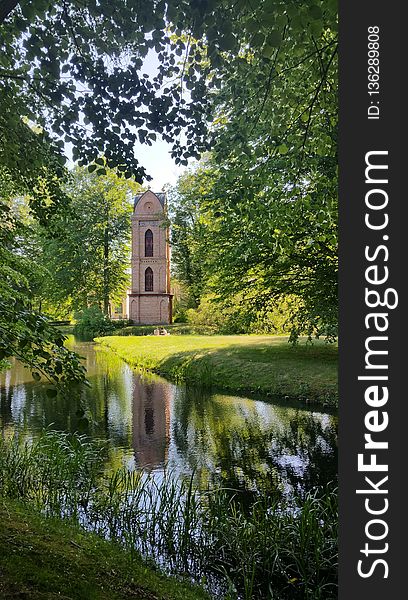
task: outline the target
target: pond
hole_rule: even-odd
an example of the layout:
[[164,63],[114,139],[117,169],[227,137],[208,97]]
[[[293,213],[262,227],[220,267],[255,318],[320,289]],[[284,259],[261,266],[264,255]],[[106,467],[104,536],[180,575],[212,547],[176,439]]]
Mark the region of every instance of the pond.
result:
[[161,478],[166,470],[181,478],[193,474],[196,487],[204,488],[213,483],[244,491],[249,500],[261,490],[278,492],[282,494],[302,493],[317,485],[323,485],[337,479],[337,416],[318,409],[295,405],[285,405],[175,385],[157,376],[138,374],[114,354],[90,342],[80,342],[71,336],[67,343],[84,358],[91,387],[68,398],[46,396],[46,384],[32,380],[30,371],[16,361],[8,372],[0,373],[0,428],[4,436],[16,431],[21,435],[35,436],[45,428],[71,432],[77,431],[91,437],[110,441],[106,467],[112,469],[125,465],[132,469],[142,468]]

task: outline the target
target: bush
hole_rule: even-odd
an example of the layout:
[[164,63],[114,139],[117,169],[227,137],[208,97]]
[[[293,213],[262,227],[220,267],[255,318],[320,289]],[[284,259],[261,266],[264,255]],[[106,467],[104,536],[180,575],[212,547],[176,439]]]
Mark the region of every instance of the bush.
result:
[[5,359],[1,359],[0,362],[0,373],[10,368],[11,366],[11,364],[9,360]]
[[180,323],[185,324],[187,320],[187,311],[185,310],[181,311],[179,311],[173,318],[173,323],[177,324]]
[[[215,327],[190,325],[185,323],[177,323],[175,324],[170,324],[165,326],[166,330],[172,335],[212,335],[216,333]],[[122,336],[138,336],[153,335],[154,329],[157,327],[154,325],[135,325],[131,326],[127,326],[115,332],[115,335]]]
[[103,314],[101,310],[96,306],[91,307],[83,310],[76,316],[77,322],[73,331],[74,335],[85,338],[91,339],[98,336],[104,336],[112,334],[117,330],[129,325],[130,321],[126,320],[111,320]]
[[221,334],[287,334],[287,321],[289,314],[289,306],[287,301],[275,302],[269,309],[262,312],[254,312],[253,307],[248,310],[248,305],[244,303],[240,297],[233,298],[227,305],[217,301],[214,296],[209,295],[202,298],[199,306],[195,309],[189,309],[186,311],[188,323],[194,326],[204,326],[211,327]]

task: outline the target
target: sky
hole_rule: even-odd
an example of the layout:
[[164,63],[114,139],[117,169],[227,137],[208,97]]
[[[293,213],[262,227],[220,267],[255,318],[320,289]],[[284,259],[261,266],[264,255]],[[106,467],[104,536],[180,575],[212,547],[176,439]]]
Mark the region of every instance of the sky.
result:
[[145,182],[152,191],[159,192],[163,190],[163,185],[166,184],[174,185],[179,177],[187,167],[177,166],[170,155],[171,145],[164,140],[160,140],[158,135],[158,140],[150,146],[144,145],[138,145],[135,151],[136,156],[140,163],[145,167],[146,171],[153,179],[151,182]]
[[[135,155],[138,160],[152,178],[151,182],[146,181],[142,184],[148,187],[154,192],[161,192],[165,184],[175,185],[181,174],[188,168],[184,166],[177,165],[170,155],[171,149],[171,144],[162,139],[159,133],[157,135],[157,141],[150,146],[138,143],[135,147]],[[151,79],[156,75],[157,71],[158,61],[157,56],[154,50],[149,50],[141,69],[141,73],[147,73]],[[68,158],[68,163],[71,167],[75,166],[72,160],[72,144],[68,143],[65,146],[65,152]],[[184,94],[188,93],[188,90],[184,90]]]
[[[176,165],[170,154],[171,148],[170,144],[157,135],[157,141],[150,146],[139,144],[135,149],[135,154],[139,161],[145,168],[147,173],[154,178],[152,181],[147,183],[151,190],[155,192],[161,192],[164,184],[174,185],[181,174],[185,171],[186,167]],[[155,51],[150,49],[143,63],[141,70],[142,73],[147,73],[151,79],[157,74],[158,59]]]

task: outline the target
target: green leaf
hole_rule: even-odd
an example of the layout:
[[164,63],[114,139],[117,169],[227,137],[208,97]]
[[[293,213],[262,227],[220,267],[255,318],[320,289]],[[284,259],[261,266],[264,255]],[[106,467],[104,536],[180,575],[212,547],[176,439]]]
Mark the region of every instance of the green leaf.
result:
[[267,45],[274,47],[279,47],[282,42],[282,36],[280,32],[276,30],[274,30],[267,36],[267,40],[266,41]]
[[251,46],[256,48],[262,46],[265,40],[265,36],[263,33],[259,32],[258,31],[251,39]]
[[253,18],[252,18],[248,20],[246,24],[246,27],[248,31],[253,33],[259,30],[259,23],[257,19]]
[[262,56],[267,59],[271,59],[273,55],[276,50],[277,49],[267,44],[263,47],[262,52]]
[[226,51],[231,50],[236,46],[236,40],[235,36],[231,33],[227,33],[227,34],[220,38],[218,43],[221,49]]
[[51,398],[56,397],[58,393],[56,389],[54,388],[47,388],[45,392],[47,396]]
[[312,19],[317,20],[322,18],[322,12],[321,8],[317,5],[312,5],[309,10],[309,15],[310,15]]

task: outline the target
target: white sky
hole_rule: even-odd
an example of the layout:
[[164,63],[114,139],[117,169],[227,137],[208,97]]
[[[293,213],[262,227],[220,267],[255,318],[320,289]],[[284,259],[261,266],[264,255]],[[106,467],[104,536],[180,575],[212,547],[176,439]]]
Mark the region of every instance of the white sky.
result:
[[163,185],[166,184],[174,185],[186,167],[176,165],[170,154],[170,144],[163,140],[158,140],[150,146],[138,144],[135,153],[138,160],[145,168],[147,173],[154,179],[146,183],[154,192],[158,192],[162,191]]
[[[162,191],[163,185],[166,184],[174,185],[179,177],[187,167],[176,165],[170,154],[171,149],[171,145],[165,141],[158,135],[157,140],[150,146],[138,144],[135,149],[135,153],[136,157],[145,168],[147,172],[154,179],[150,182],[145,182],[153,191],[158,192]],[[157,56],[154,50],[150,50],[145,58],[143,66],[141,70],[142,73],[147,73],[151,78],[155,76],[157,72],[158,61]]]

